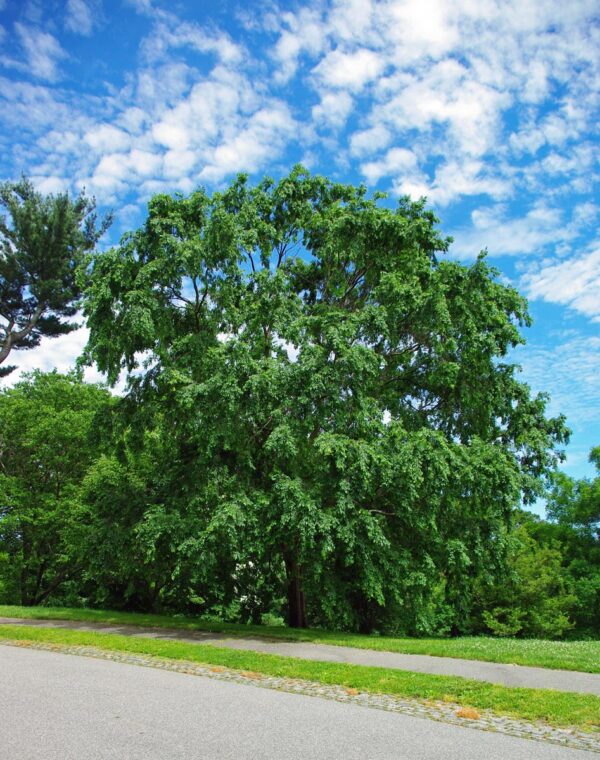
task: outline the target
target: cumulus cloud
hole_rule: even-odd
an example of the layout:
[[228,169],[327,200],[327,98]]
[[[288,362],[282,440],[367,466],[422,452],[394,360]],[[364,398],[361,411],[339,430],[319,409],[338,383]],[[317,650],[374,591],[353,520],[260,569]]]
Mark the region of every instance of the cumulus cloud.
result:
[[[549,171],[564,183],[565,191],[586,192],[583,165],[590,169],[590,153],[574,152],[572,144],[597,123],[598,83],[600,74],[594,4],[588,0],[576,0],[568,5],[552,0],[541,5],[533,0],[479,3],[468,0],[391,0],[379,3],[355,0],[337,0],[320,6],[285,13],[264,27],[277,35],[271,55],[280,64],[275,77],[286,82],[303,66],[319,102],[310,112],[315,129],[343,125],[350,114],[340,107],[368,87],[373,91],[369,101],[361,101],[361,125],[340,139],[339,152],[370,159],[363,166],[367,180],[372,181],[376,165],[378,180],[397,193],[422,191],[436,204],[444,205],[470,195],[486,195],[497,201],[526,188],[532,192],[541,181],[540,173]],[[417,169],[399,176],[386,151],[407,148],[419,156]],[[552,155],[543,156],[538,167],[521,171],[512,164],[513,158],[549,145],[556,147]]]
[[[427,197],[429,201],[440,206],[445,206],[456,199],[471,196],[483,195],[498,200],[511,195],[512,191],[512,183],[509,178],[504,177],[496,170],[487,166],[480,160],[469,158],[465,158],[461,161],[450,160],[437,166],[434,179],[430,186],[425,188],[422,194]],[[399,194],[405,193],[412,194],[406,181],[402,178],[394,183],[394,187]]]
[[95,126],[84,134],[84,141],[94,150],[100,152],[112,152],[125,149],[130,145],[131,139],[130,135],[125,131],[110,124],[100,124]]
[[24,71],[37,78],[53,82],[59,79],[61,75],[59,67],[60,61],[66,59],[68,55],[59,42],[53,35],[40,29],[17,22],[14,28],[26,61],[3,58],[4,65]]
[[68,31],[85,36],[90,36],[100,20],[102,11],[99,0],[67,0],[64,25]]
[[312,56],[319,54],[323,49],[327,35],[327,29],[321,14],[318,10],[305,7],[299,9],[296,13],[288,12],[277,14],[268,14],[265,20],[269,26],[278,31],[278,38],[274,47],[271,51],[271,55],[276,64],[276,68],[274,76],[276,82],[283,84],[287,82],[296,74],[301,56],[305,54]]
[[471,225],[452,232],[454,238],[453,253],[463,258],[474,258],[482,249],[487,248],[491,255],[525,256],[532,253],[540,253],[548,246],[573,240],[578,234],[576,226],[566,219],[562,209],[537,202],[521,217],[511,217],[505,205],[479,208],[471,213]]
[[350,139],[350,151],[352,155],[360,157],[371,155],[387,147],[392,139],[392,132],[382,124],[378,124],[370,128],[355,132]]
[[525,274],[521,279],[521,286],[530,298],[543,300],[564,305],[590,318],[595,322],[600,322],[600,244],[596,244],[587,253],[575,256],[564,261],[556,260],[546,263],[536,271]]
[[[190,190],[200,182],[220,182],[225,176],[242,171],[259,171],[283,153],[290,140],[297,139],[298,126],[286,102],[274,96],[249,72],[247,58],[242,59],[242,48],[214,28],[207,32],[197,24],[179,23],[172,13],[160,11],[153,15],[154,26],[141,45],[142,65],[129,76],[124,87],[105,98],[85,98],[69,91],[0,79],[0,121],[10,128],[19,127],[18,136],[29,130],[38,137],[27,148],[30,172],[38,178],[40,186],[53,189],[66,176],[71,176],[73,188],[85,187],[102,202],[114,206],[119,198],[134,192],[141,199],[156,191]],[[182,60],[172,59],[169,51],[189,49],[205,54],[208,64],[202,72]]]
[[333,127],[338,128],[344,125],[352,109],[354,101],[348,92],[327,92],[322,95],[320,103],[312,108],[312,115],[315,122]]
[[336,88],[345,88],[351,91],[360,91],[368,82],[372,81],[380,75],[385,65],[381,57],[373,51],[363,48],[353,52],[343,52],[339,50],[335,50],[327,54],[319,64],[312,71],[324,86]]
[[416,155],[412,151],[405,148],[391,148],[380,160],[365,163],[361,166],[361,170],[369,182],[373,183],[377,183],[381,177],[401,173],[405,175],[413,175],[418,172],[418,160]]
[[205,165],[199,173],[199,179],[214,182],[241,170],[255,171],[262,166],[274,155],[280,154],[284,144],[294,131],[294,122],[286,105],[278,103],[273,103],[255,112],[239,130],[224,139],[210,152]]
[[243,48],[232,41],[228,34],[221,32],[217,33],[209,32],[200,25],[193,23],[183,22],[174,15],[169,13],[162,12],[157,14],[159,19],[151,35],[147,36],[143,42],[141,48],[142,53],[146,60],[153,62],[167,58],[170,51],[182,48],[189,48],[198,52],[216,55],[225,64],[237,64],[242,60]]
[[[55,338],[42,338],[41,345],[34,350],[22,351],[14,351],[10,356],[9,363],[16,365],[18,368],[6,377],[0,379],[0,387],[10,387],[20,380],[26,373],[36,370],[47,372],[55,369],[62,373],[67,373],[73,369],[87,342],[89,332],[85,327],[65,335]],[[90,382],[102,382],[106,380],[93,368],[88,368],[85,373],[85,379]]]

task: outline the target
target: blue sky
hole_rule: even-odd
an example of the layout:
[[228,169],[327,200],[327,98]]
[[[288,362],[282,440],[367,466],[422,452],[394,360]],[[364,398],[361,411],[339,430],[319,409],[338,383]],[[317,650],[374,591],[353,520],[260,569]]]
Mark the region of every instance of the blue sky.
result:
[[[25,171],[43,192],[84,188],[117,213],[111,240],[143,221],[145,203],[153,193],[222,187],[238,171],[279,176],[299,161],[320,174],[390,192],[390,203],[400,194],[425,195],[442,220],[442,229],[456,238],[450,255],[468,263],[484,247],[504,278],[529,297],[535,322],[516,357],[531,388],[551,393],[551,412],[565,412],[573,432],[565,470],[576,476],[592,474],[586,454],[600,439],[600,270],[598,133],[600,82],[600,29],[597,0],[343,0],[307,3],[128,0],[0,0],[0,179],[13,179]],[[69,368],[85,342],[85,329],[17,355],[20,367]]]

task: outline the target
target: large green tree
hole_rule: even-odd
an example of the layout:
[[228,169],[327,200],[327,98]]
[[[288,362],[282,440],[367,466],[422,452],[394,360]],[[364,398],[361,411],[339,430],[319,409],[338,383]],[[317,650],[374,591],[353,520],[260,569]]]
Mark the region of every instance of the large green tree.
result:
[[[43,336],[56,337],[76,329],[78,325],[70,320],[76,313],[80,293],[77,281],[77,270],[84,254],[92,249],[110,224],[110,216],[105,217],[98,226],[94,200],[82,194],[72,200],[67,193],[44,196],[37,191],[29,180],[23,178],[18,182],[0,183],[0,365],[7,359],[11,351],[29,349],[38,345]],[[15,366],[0,367],[0,377],[9,374]]]
[[289,625],[332,624],[364,629],[401,627],[418,632],[431,628],[431,596],[441,591],[455,629],[466,623],[475,575],[502,565],[504,527],[516,505],[536,498],[566,436],[563,418],[547,419],[545,396],[533,396],[505,356],[523,340],[519,328],[529,323],[526,302],[514,289],[501,283],[482,255],[471,267],[443,259],[450,241],[441,236],[425,204],[404,199],[392,210],[362,188],[336,184],[298,168],[278,183],[266,179],[253,188],[242,175],[224,193],[153,197],[144,227],[124,237],[119,246],[94,257],[84,301],[90,334],[86,357],[115,381],[124,368],[130,375],[130,393],[141,415],[161,414],[189,466],[170,488],[194,497],[198,541],[207,548],[216,534],[222,554],[236,558],[233,586],[239,595],[244,579],[259,576],[275,590],[283,585]]
[[234,589],[235,557],[226,555],[226,547],[235,544],[231,536],[223,542],[217,525],[207,526],[203,502],[199,503],[198,490],[194,483],[197,469],[180,447],[168,421],[156,419],[138,434],[128,424],[126,404],[120,403],[115,408],[116,445],[111,446],[89,469],[83,481],[82,496],[84,507],[82,520],[86,527],[81,546],[85,569],[83,574],[82,595],[93,603],[102,607],[153,610],[222,612],[227,603],[239,598]]
[[100,452],[95,431],[112,403],[107,391],[96,386],[83,384],[74,377],[50,373],[35,372],[11,388],[0,391],[0,559],[0,575],[5,601],[27,605],[40,604],[61,591],[67,581],[79,579],[84,566],[81,548],[85,524],[82,497],[82,481],[88,469]]

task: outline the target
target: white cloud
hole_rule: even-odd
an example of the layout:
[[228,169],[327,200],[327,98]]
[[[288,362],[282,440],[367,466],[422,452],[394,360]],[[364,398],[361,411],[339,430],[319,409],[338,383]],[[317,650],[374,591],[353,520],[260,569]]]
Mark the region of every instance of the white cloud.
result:
[[[486,195],[495,199],[501,199],[510,195],[512,191],[512,184],[510,180],[493,173],[488,168],[482,161],[466,158],[460,162],[452,161],[439,165],[436,170],[434,181],[424,194],[430,202],[443,206],[459,198],[467,196]],[[395,182],[394,186],[398,193],[408,192],[402,185]]]
[[26,58],[26,65],[19,63],[19,68],[26,70],[34,76],[43,79],[53,82],[60,78],[58,63],[68,57],[66,52],[54,36],[37,28],[27,26],[17,21],[14,26]]
[[173,117],[164,119],[153,126],[152,130],[152,134],[156,142],[172,150],[183,150],[188,146],[191,140],[190,130],[184,125],[177,123],[177,116],[173,115]]
[[521,285],[528,297],[565,305],[590,318],[595,322],[600,322],[600,243],[587,252],[564,261],[554,261],[546,263],[536,271],[525,274],[521,279]]
[[[199,49],[206,41],[205,52],[217,58],[217,64],[203,74],[181,61],[170,60],[148,63],[128,77],[126,85],[103,98],[85,98],[67,90],[16,83],[0,78],[0,121],[13,128],[18,126],[16,152],[19,139],[28,128],[40,136],[27,147],[28,166],[44,188],[54,187],[62,177],[70,176],[72,186],[95,194],[101,203],[116,205],[120,196],[133,191],[141,199],[156,191],[191,190],[201,181],[220,182],[226,175],[244,171],[258,171],[281,155],[290,140],[297,139],[300,130],[286,103],[270,95],[263,82],[249,75],[245,62],[221,46],[224,36],[214,31],[202,38],[199,27],[174,24],[172,16],[160,11],[157,25],[163,46],[187,45]],[[175,33],[167,30],[167,22],[176,28]],[[151,60],[145,45],[145,60]]]
[[194,151],[186,150],[170,150],[164,155],[163,162],[163,172],[166,178],[170,178],[176,181],[181,178],[189,176],[197,164],[197,156]]
[[392,148],[387,152],[383,158],[377,161],[373,161],[362,164],[361,170],[369,182],[373,183],[377,183],[382,176],[396,175],[400,172],[405,173],[415,173],[417,170],[417,156],[411,151],[404,148]]
[[[88,122],[72,152],[78,153],[79,174],[77,186],[83,185],[105,203],[114,204],[119,196],[134,189],[142,199],[155,192],[166,192],[176,189],[188,192],[200,182],[219,182],[226,176],[242,171],[258,171],[282,152],[289,141],[297,136],[297,126],[286,103],[267,94],[244,73],[219,62],[208,74],[189,84],[195,72],[170,64],[144,69],[133,86],[128,86],[120,95],[124,102],[111,123],[104,121]],[[59,142],[60,134],[44,137],[46,142]],[[167,88],[164,80],[173,77],[174,85]],[[64,132],[67,143],[71,144],[71,135]]]
[[545,174],[549,175],[567,175],[587,173],[592,172],[595,164],[597,166],[598,159],[597,146],[584,143],[571,148],[567,153],[560,153],[554,150],[548,153],[540,162],[540,167]]
[[62,193],[69,190],[70,181],[62,177],[49,175],[45,176],[38,176],[34,175],[30,177],[37,190],[43,194],[53,193],[54,194]]
[[[430,151],[445,152],[449,155],[483,156],[496,144],[500,126],[500,110],[510,102],[504,93],[470,79],[470,71],[463,65],[451,59],[429,67],[424,74],[417,72],[400,74],[382,80],[379,85],[381,102],[373,106],[371,120],[375,123],[381,123],[397,133],[417,130],[421,133],[420,142],[425,142]],[[443,137],[436,144],[435,139],[428,136],[441,128]]]
[[88,183],[92,191],[100,190],[109,193],[121,190],[134,181],[141,181],[147,178],[154,177],[161,174],[162,158],[159,154],[134,148],[126,153],[112,153],[103,155]]
[[510,145],[518,155],[525,153],[536,153],[543,145],[550,145],[554,147],[561,147],[572,140],[577,139],[587,131],[590,113],[589,108],[590,103],[581,102],[577,103],[571,98],[566,98],[557,109],[541,118],[535,118],[536,112],[530,113],[523,121],[518,130],[511,133],[509,139]]
[[66,29],[71,32],[85,36],[90,36],[98,22],[101,12],[100,6],[98,0],[67,0],[65,20],[64,24]]
[[[0,387],[11,387],[22,378],[24,373],[39,370],[47,372],[55,369],[62,373],[67,373],[73,369],[87,342],[89,331],[85,328],[81,328],[68,334],[55,338],[42,338],[40,346],[32,350],[11,352],[7,363],[18,366],[9,376],[0,379]],[[85,379],[89,382],[105,382],[105,378],[92,367],[85,370]]]
[[578,235],[577,226],[567,220],[562,209],[537,203],[523,217],[511,217],[504,205],[478,209],[471,213],[471,226],[461,228],[452,232],[454,238],[453,253],[463,258],[473,258],[484,248],[488,248],[492,256],[510,255],[515,256],[522,256],[533,253],[540,253],[545,247],[572,240]]
[[286,141],[294,132],[295,125],[287,107],[283,104],[274,104],[261,109],[252,115],[245,125],[223,141],[215,148],[198,176],[201,181],[218,182],[226,176],[239,171],[256,171],[275,155],[280,154]]
[[408,2],[392,2],[383,7],[381,14],[385,19],[387,36],[395,43],[394,52],[396,58],[400,61],[417,59],[425,55],[434,58],[452,50],[460,40],[458,21],[460,17],[451,4],[442,0],[413,0]]
[[127,107],[119,113],[116,119],[115,124],[130,133],[140,133],[150,122],[149,114],[141,107],[136,105]]
[[183,22],[173,14],[163,12],[156,15],[159,19],[152,32],[144,41],[142,45],[142,53],[148,61],[153,62],[166,58],[171,50],[189,48],[202,53],[212,54],[218,57],[224,64],[237,64],[242,61],[243,51],[241,46],[234,43],[226,33],[210,33],[200,25],[193,23]]
[[[414,152],[405,148],[391,148],[381,159],[361,164],[361,171],[369,183],[376,183],[383,177],[391,177],[393,192],[397,195],[409,195],[413,197],[426,196],[429,202],[444,206],[456,199],[464,196],[487,195],[498,200],[511,194],[512,187],[510,181],[490,172],[482,161],[465,158],[462,162],[452,161],[440,164],[437,168],[432,182],[420,168],[419,156]],[[372,134],[385,140],[386,134],[380,135],[379,131],[371,130],[361,134],[358,149],[363,145],[368,146],[368,138]],[[354,153],[358,150],[356,142],[352,144]]]
[[312,56],[319,54],[324,47],[327,34],[320,12],[311,8],[303,7],[296,13],[287,12],[276,16],[271,15],[265,20],[279,30],[279,37],[271,53],[272,57],[276,63],[275,80],[281,84],[288,82],[295,74],[299,64],[299,59],[304,52]]
[[346,92],[330,92],[322,95],[320,103],[312,108],[312,115],[315,122],[333,127],[338,128],[344,125],[352,109],[353,103],[352,97]]
[[532,343],[520,348],[515,355],[517,361],[523,367],[523,376],[535,392],[548,392],[551,397],[550,411],[552,414],[567,413],[567,423],[577,430],[581,431],[600,424],[600,384],[598,380],[600,373],[600,337],[578,333],[563,340],[558,339],[552,346],[545,346]]
[[152,12],[153,8],[153,4],[152,0],[125,0],[125,4],[130,6],[134,8],[138,13],[145,15]]
[[128,133],[110,124],[100,124],[91,129],[84,135],[84,139],[87,144],[97,152],[113,152],[127,149],[131,142],[131,138]]
[[[370,158],[367,171],[391,165],[385,154],[391,148],[410,148],[418,157],[417,169],[410,176],[378,175],[380,182],[387,178],[396,192],[426,191],[431,200],[441,205],[480,193],[496,200],[506,198],[523,186],[533,191],[543,170],[568,179],[570,190],[590,192],[582,171],[583,156],[574,156],[569,141],[578,139],[598,121],[593,114],[598,101],[599,61],[593,23],[595,12],[592,0],[575,0],[567,5],[557,0],[549,0],[542,6],[534,0],[476,3],[471,0],[388,0],[376,3],[365,0],[337,0],[270,19],[263,27],[277,36],[271,54],[280,66],[275,73],[277,81],[287,81],[302,66],[320,102],[311,109],[313,126],[344,124],[346,113],[339,107],[368,86],[374,91],[370,101],[360,103],[361,129],[347,136],[347,145],[328,142],[325,150]],[[534,172],[511,166],[510,157],[539,149],[545,145],[557,146],[561,152],[544,157],[545,165]],[[547,107],[559,87],[562,99]],[[506,135],[509,114],[511,128]]]
[[353,92],[359,91],[369,82],[375,79],[382,72],[385,65],[381,57],[377,53],[364,48],[348,53],[337,50],[328,53],[312,71],[324,86],[335,88],[346,88]]
[[356,132],[352,136],[350,140],[350,151],[352,155],[360,157],[371,155],[388,146],[392,138],[391,132],[386,127],[381,124],[377,124],[371,128]]

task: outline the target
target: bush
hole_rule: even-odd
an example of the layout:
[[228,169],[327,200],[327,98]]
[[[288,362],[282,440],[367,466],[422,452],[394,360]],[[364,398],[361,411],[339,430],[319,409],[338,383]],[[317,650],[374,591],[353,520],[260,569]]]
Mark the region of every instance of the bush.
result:
[[557,546],[540,544],[529,533],[525,525],[521,525],[513,533],[508,559],[511,574],[508,579],[480,590],[481,608],[481,620],[488,632],[500,636],[528,636],[542,638],[562,638],[574,625],[569,615],[577,603],[577,597],[573,594],[569,577],[562,565],[562,555]]

